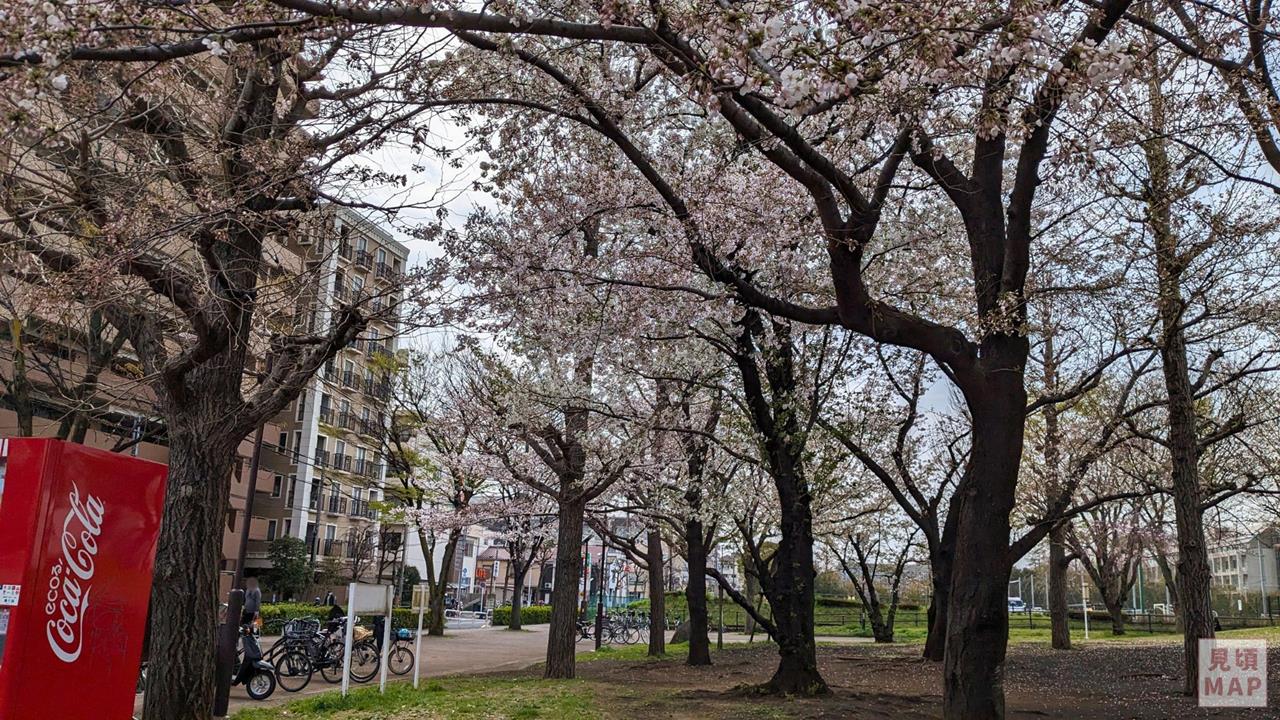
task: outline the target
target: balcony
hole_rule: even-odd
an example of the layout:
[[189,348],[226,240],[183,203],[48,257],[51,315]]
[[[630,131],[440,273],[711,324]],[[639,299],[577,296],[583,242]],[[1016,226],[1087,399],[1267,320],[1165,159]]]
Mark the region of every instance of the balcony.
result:
[[380,421],[373,419],[361,419],[359,425],[359,432],[366,435],[377,436],[381,434],[384,429]]
[[336,299],[346,301],[348,294],[345,284],[339,283],[334,285],[333,295]]
[[324,366],[323,377],[331,380],[335,377],[336,369],[336,364],[331,358]]
[[310,510],[318,510],[320,503],[320,494],[313,492],[310,498],[309,505]]
[[373,479],[377,479],[380,477],[382,470],[382,465],[377,463],[366,463],[365,469],[364,476]]
[[380,354],[390,354],[386,344],[372,341],[368,341],[366,344],[366,354],[371,358],[373,358]]
[[364,389],[365,393],[376,398],[383,399],[388,399],[390,395],[390,384],[386,381],[370,377],[364,379]]
[[366,269],[370,269],[372,266],[372,256],[369,252],[362,250],[357,250],[355,254],[355,264],[359,267]]
[[334,425],[335,415],[333,407],[321,407],[319,411],[319,421],[329,425]]
[[354,370],[344,370],[341,376],[341,383],[344,387],[351,388],[356,388],[359,384],[359,380]]
[[353,249],[349,242],[342,240],[338,246],[338,252],[339,256],[347,260],[351,260],[353,256]]
[[320,554],[329,557],[344,557],[344,542],[334,539],[324,539],[320,548]]
[[352,412],[343,412],[338,415],[337,423],[339,427],[350,430],[355,430],[357,426],[358,420]]
[[341,453],[333,455],[332,465],[335,469],[343,471],[350,472],[351,470],[353,460],[352,456]]
[[400,277],[401,273],[390,265],[386,263],[378,263],[376,269],[376,277],[390,281],[395,281]]
[[353,500],[351,504],[350,516],[372,520],[377,519],[377,511],[371,505],[369,501],[365,500]]
[[329,453],[325,450],[317,450],[314,457],[314,464],[318,467],[327,467],[329,460]]

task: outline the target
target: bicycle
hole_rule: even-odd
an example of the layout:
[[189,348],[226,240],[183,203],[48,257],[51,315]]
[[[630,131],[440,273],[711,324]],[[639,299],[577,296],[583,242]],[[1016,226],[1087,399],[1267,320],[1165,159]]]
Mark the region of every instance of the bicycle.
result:
[[[298,692],[308,685],[317,669],[327,682],[335,683],[342,680],[345,620],[334,621],[328,630],[319,630],[319,620],[307,618],[286,622],[283,636],[266,655],[275,666],[277,683],[288,692]],[[372,638],[366,637],[352,643],[350,677],[360,683],[368,682],[376,675],[380,666],[380,654]]]
[[415,657],[409,643],[413,633],[404,627],[397,631],[392,647],[389,649],[387,658],[388,670],[395,675],[403,676],[411,671],[415,662]]

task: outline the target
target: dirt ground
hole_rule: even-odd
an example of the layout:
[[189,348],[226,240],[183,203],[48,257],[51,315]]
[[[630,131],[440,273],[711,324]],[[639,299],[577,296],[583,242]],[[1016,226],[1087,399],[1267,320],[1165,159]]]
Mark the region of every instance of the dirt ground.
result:
[[[820,666],[833,694],[819,699],[783,699],[747,695],[742,688],[768,679],[776,663],[775,649],[767,645],[756,649],[728,650],[715,656],[717,664],[709,668],[690,668],[677,661],[580,663],[577,676],[594,684],[607,717],[649,720],[716,720],[841,718],[911,720],[941,716],[941,666],[918,659],[919,645],[890,647],[860,645],[819,648]],[[1193,718],[1280,718],[1280,648],[1269,650],[1269,709],[1203,709],[1180,694],[1180,646],[1165,644],[1122,644],[1116,643],[1063,652],[1038,644],[1012,644],[1005,671],[1008,718],[1059,718],[1075,720]]]

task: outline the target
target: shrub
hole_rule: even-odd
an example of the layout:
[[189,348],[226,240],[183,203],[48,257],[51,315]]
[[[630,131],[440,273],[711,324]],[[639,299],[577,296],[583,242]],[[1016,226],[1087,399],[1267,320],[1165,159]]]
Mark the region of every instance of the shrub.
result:
[[[547,605],[531,605],[521,607],[521,625],[536,624],[546,624],[550,622],[551,606]],[[510,623],[511,605],[502,605],[493,610],[493,626],[504,626]]]
[[[263,605],[260,612],[263,622],[264,635],[278,635],[288,620],[300,618],[315,618],[324,621],[330,612],[329,606],[306,603],[276,603]],[[417,613],[408,608],[394,608],[392,624],[394,628],[404,627],[417,628]],[[361,614],[362,624],[368,626],[372,624],[372,613]],[[424,619],[424,628],[429,624],[429,617]]]

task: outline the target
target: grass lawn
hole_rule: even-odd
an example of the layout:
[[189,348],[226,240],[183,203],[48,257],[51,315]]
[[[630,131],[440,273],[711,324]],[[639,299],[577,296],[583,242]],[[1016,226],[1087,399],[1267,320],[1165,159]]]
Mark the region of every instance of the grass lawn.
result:
[[482,718],[497,720],[526,720],[574,718],[589,720],[601,717],[596,709],[595,692],[589,683],[580,680],[550,681],[537,678],[453,677],[425,682],[418,691],[407,683],[389,684],[385,695],[380,695],[376,687],[357,689],[344,698],[338,692],[324,693],[279,707],[242,710],[233,715],[234,720],[311,720],[316,718],[351,720],[443,720]]

